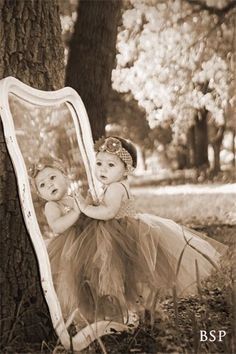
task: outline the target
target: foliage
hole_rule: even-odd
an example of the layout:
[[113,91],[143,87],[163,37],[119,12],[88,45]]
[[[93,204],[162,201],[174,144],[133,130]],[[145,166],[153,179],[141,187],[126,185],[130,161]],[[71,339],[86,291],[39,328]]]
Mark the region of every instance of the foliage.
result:
[[61,104],[57,106],[52,106],[42,107],[35,105],[33,105],[12,95],[10,99],[10,107],[14,122],[19,146],[25,162],[27,170],[31,164],[36,163],[41,159],[50,155],[54,158],[60,158],[65,165],[66,171],[71,179],[81,179],[82,175],[84,180],[85,173],[83,160],[79,152],[78,145],[74,123],[72,119],[70,111],[67,104]]
[[[222,265],[221,271],[213,273],[200,287],[198,295],[181,298],[176,298],[172,296],[159,300],[155,313],[146,311],[141,319],[139,326],[129,333],[116,334],[105,337],[102,340],[107,353],[111,354],[132,353],[184,353],[214,353],[216,352],[233,353],[233,344],[232,321],[233,306],[232,297],[233,293],[232,268],[232,255],[228,254],[226,259]],[[220,330],[224,329],[227,333],[226,338],[222,341],[200,343],[200,329],[207,330],[213,329]],[[91,353],[102,353],[98,343],[93,343],[88,350],[84,350],[84,354]],[[226,229],[223,237],[227,240],[228,232]],[[222,234],[222,229],[218,229],[217,233]]]
[[[233,21],[234,7],[223,8],[232,2],[205,3],[200,1],[191,1],[169,0],[165,2],[154,0],[130,0],[126,5],[123,14],[123,19],[118,36],[117,45],[118,52],[117,57],[117,66],[113,73],[113,88],[119,92],[130,93],[145,111],[150,127],[155,127],[162,124],[171,117],[174,117],[173,127],[175,141],[185,141],[188,128],[194,124],[194,117],[196,112],[204,108],[212,113],[216,123],[220,125],[224,124],[225,116],[225,111],[232,99],[233,73]],[[211,6],[216,6],[215,11]]]
[[131,140],[136,144],[144,149],[148,149],[153,147],[154,138],[153,140],[151,136],[152,132],[149,126],[147,121],[145,119],[145,111],[138,106],[136,101],[129,96],[131,95],[125,95],[119,94],[113,90],[110,94],[108,102],[108,112],[107,123],[106,129],[107,135],[118,135]]

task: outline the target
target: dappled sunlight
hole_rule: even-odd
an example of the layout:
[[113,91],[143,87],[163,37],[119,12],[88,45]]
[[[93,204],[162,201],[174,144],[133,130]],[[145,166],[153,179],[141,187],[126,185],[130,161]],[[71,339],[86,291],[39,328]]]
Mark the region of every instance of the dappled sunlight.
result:
[[190,184],[170,186],[152,187],[153,186],[143,188],[138,187],[133,189],[134,193],[138,195],[145,194],[159,195],[163,195],[196,194],[210,194],[215,193],[219,194],[230,193],[236,194],[236,183],[232,183],[234,184],[208,184],[202,185]]
[[236,204],[235,200],[236,192],[236,184],[228,184],[224,185],[186,185],[155,187],[133,188],[133,193],[137,199],[137,209],[158,215],[162,217],[170,218],[185,225],[194,225],[225,224],[236,225]]

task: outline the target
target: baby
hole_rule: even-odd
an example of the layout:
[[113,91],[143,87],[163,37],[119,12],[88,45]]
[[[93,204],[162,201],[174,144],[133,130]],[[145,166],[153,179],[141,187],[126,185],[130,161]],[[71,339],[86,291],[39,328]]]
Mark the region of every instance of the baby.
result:
[[64,168],[58,160],[48,159],[42,159],[40,162],[32,167],[30,174],[33,179],[35,188],[39,196],[46,201],[45,208],[45,215],[50,227],[54,233],[61,233],[65,231],[76,222],[80,214],[80,212],[74,199],[68,195],[68,191],[69,181],[65,174]]
[[80,218],[81,223],[77,222],[81,213],[74,198],[68,195],[69,179],[66,175],[63,165],[60,160],[49,158],[44,158],[30,168],[29,173],[32,184],[37,193],[45,202],[44,210],[47,221],[50,228],[57,237],[52,238],[48,246],[48,250],[50,261],[54,285],[60,302],[64,318],[67,319],[70,315],[78,306],[77,287],[76,289],[77,280],[74,275],[75,275],[73,262],[67,254],[68,249],[76,240],[84,220]]

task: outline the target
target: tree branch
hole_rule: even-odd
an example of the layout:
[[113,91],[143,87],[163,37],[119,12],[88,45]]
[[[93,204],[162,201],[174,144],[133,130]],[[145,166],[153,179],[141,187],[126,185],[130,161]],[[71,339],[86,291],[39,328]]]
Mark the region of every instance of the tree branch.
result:
[[236,8],[236,1],[234,0],[230,2],[225,6],[223,8],[219,8],[214,6],[210,6],[208,5],[204,2],[200,0],[184,0],[189,4],[198,7],[200,11],[204,11],[203,10],[207,11],[211,14],[214,14],[220,17],[226,14],[233,9]]

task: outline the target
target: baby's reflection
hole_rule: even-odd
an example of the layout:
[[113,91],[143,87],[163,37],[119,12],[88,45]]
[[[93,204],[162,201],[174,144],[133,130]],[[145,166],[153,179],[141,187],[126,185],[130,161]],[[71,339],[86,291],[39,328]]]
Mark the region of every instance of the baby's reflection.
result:
[[[74,198],[68,194],[70,182],[62,162],[59,160],[51,158],[45,158],[40,160],[37,164],[32,165],[29,170],[29,174],[32,186],[38,195],[46,202],[44,206],[44,211],[47,222],[54,235],[47,247],[49,255],[54,285],[61,307],[64,319],[67,320],[73,312],[80,305],[78,299],[79,286],[76,277],[76,266],[69,255],[76,239],[91,219],[81,214],[80,210]],[[86,316],[89,321],[89,315],[86,310],[92,307],[89,299],[90,291],[86,287],[82,290],[88,292],[86,297],[88,303],[83,305],[83,310],[82,317]],[[82,319],[78,313],[75,322],[78,326]]]

